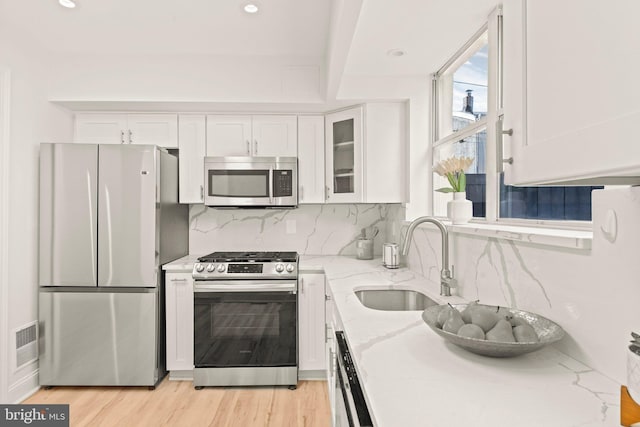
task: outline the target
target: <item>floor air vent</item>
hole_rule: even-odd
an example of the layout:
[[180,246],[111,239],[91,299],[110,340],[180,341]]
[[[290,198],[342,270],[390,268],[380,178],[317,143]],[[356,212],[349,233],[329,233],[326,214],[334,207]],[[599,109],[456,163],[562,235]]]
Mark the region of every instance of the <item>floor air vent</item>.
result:
[[15,331],[15,347],[16,351],[15,356],[16,360],[15,369],[18,369],[25,365],[37,360],[38,356],[37,337],[37,322],[33,322],[16,330]]

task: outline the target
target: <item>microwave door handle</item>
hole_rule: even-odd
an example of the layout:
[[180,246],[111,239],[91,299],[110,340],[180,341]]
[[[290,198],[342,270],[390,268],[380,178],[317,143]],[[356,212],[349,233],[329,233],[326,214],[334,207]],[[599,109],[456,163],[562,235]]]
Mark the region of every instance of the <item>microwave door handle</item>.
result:
[[274,171],[273,167],[270,167],[269,172],[269,204],[273,204],[273,179]]

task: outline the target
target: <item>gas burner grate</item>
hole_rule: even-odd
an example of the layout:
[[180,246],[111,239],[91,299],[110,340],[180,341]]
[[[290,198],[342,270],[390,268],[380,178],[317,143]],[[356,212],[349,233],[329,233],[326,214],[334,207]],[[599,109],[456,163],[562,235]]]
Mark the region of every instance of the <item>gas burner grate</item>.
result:
[[198,258],[198,262],[297,262],[297,252],[248,252],[214,252],[205,256]]

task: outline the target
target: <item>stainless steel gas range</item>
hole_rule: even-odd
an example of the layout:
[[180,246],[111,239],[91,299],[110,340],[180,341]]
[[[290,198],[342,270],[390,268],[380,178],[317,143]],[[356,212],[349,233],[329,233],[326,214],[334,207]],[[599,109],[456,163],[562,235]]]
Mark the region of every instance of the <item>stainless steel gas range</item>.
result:
[[194,386],[198,389],[211,386],[288,385],[290,389],[297,387],[298,375],[297,302],[298,256],[297,252],[215,252],[198,259],[193,271],[194,288]]

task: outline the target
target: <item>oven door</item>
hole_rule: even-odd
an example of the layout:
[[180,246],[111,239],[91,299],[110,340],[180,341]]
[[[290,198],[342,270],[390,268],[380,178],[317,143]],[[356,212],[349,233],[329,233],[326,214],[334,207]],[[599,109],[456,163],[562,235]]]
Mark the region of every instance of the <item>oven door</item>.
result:
[[197,283],[194,287],[194,363],[196,368],[247,367],[278,367],[297,366],[297,306],[296,281],[208,281]]

